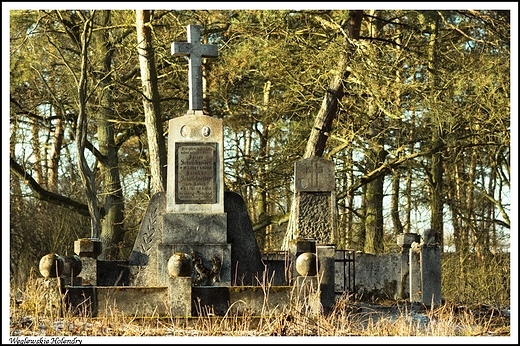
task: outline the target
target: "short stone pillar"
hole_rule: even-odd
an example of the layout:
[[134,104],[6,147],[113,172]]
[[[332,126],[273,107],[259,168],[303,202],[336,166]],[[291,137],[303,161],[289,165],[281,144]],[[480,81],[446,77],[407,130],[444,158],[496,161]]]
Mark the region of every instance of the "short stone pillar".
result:
[[37,279],[37,284],[41,290],[40,293],[42,296],[42,301],[44,301],[46,306],[45,307],[44,312],[54,316],[63,316],[64,310],[64,299],[65,295],[64,286],[64,279],[61,277],[45,277]]
[[419,302],[427,306],[438,305],[442,303],[441,286],[441,269],[440,246],[436,239],[437,235],[435,231],[428,229],[423,232],[423,238],[421,242],[413,242],[409,251],[410,255],[410,301],[415,302]]
[[423,304],[427,306],[434,306],[442,304],[441,287],[441,272],[440,249],[440,245],[435,245],[429,246],[427,245],[422,247],[421,252],[421,269],[422,291],[421,299]]
[[94,238],[80,238],[74,242],[74,252],[80,257],[82,264],[81,276],[83,285],[97,285],[97,258],[102,252],[102,243],[100,239]]
[[409,293],[410,267],[409,260],[411,244],[414,242],[419,243],[420,241],[420,235],[415,233],[403,233],[397,235],[397,243],[402,249],[401,254],[400,275],[395,299],[405,299],[409,298]]
[[296,267],[296,262],[299,256],[304,253],[316,253],[316,240],[312,238],[296,238],[298,239],[291,240],[289,244],[290,264],[291,267],[288,271],[290,275],[289,282],[293,282],[293,279],[301,275],[298,271]]
[[411,302],[422,302],[422,296],[421,291],[422,287],[421,278],[421,270],[420,247],[415,245],[418,243],[413,243],[414,246],[411,247],[409,251],[409,298]]
[[191,316],[192,286],[192,258],[188,254],[181,252],[177,252],[172,255],[168,261],[167,266],[169,276],[168,287],[168,296],[171,317],[187,317]]
[[335,245],[318,245],[316,248],[318,267],[318,280],[320,288],[320,300],[325,314],[329,313],[335,303]]
[[191,276],[182,276],[176,277],[170,276],[168,279],[168,292],[169,308],[171,317],[188,317],[192,316],[192,280]]
[[317,276],[298,276],[295,281],[295,285],[293,287],[293,303],[294,308],[300,312],[305,315],[316,315],[321,312],[320,295],[320,290]]
[[64,281],[61,276],[64,268],[64,261],[62,257],[55,253],[51,253],[41,257],[39,264],[39,270],[43,278],[38,278],[37,283],[42,291],[43,299],[46,303],[45,312],[55,315],[61,315],[63,311],[63,293]]

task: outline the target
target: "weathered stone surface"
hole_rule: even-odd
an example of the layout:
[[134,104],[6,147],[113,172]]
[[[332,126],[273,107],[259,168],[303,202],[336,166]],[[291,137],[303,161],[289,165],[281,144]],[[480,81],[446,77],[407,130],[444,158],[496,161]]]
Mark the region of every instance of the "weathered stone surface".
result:
[[136,238],[132,252],[129,258],[128,264],[135,267],[132,271],[132,276],[130,280],[130,285],[141,286],[155,286],[157,277],[157,247],[160,243],[163,225],[163,217],[166,207],[166,196],[164,192],[160,192],[153,195],[150,201]]
[[328,313],[333,307],[335,303],[335,246],[331,245],[322,245],[316,247],[316,252],[318,267],[318,280],[320,288],[320,300],[325,313]]
[[[172,277],[191,277],[192,271],[192,258],[187,254],[182,252],[178,252],[173,254],[168,261],[167,268],[168,266],[168,274]],[[191,280],[190,283],[191,285]]]
[[317,315],[322,311],[321,307],[320,296],[320,292],[318,280],[317,276],[299,276],[295,278],[295,282],[292,296],[293,300],[292,304],[293,304],[295,310],[299,311],[305,315]]
[[50,278],[59,277],[62,275],[64,267],[64,261],[62,257],[54,253],[51,253],[44,256],[40,259],[39,266],[39,270],[41,274],[44,278]]
[[265,269],[258,244],[256,240],[252,226],[244,200],[240,194],[233,192],[225,192],[225,211],[227,214],[227,235],[228,243],[231,244],[231,271],[233,276],[232,285],[254,285],[258,283],[257,277],[261,281],[263,271]]
[[285,312],[290,307],[291,301],[292,286],[271,286],[267,287],[253,286],[238,286],[236,287],[229,287],[229,299],[230,305],[229,309],[231,314],[246,315],[261,316],[268,311],[271,316]]
[[127,316],[141,317],[160,316],[168,316],[168,311],[167,303],[168,301],[168,287],[125,287],[121,286],[111,287],[101,287],[97,286],[95,290],[96,297],[95,302],[95,316],[102,317]]
[[312,157],[295,162],[295,190],[298,191],[316,192],[335,191],[335,183],[334,166],[333,162],[321,157]]
[[295,191],[294,202],[296,206],[293,215],[296,221],[296,230],[294,238],[314,238],[318,244],[335,244],[337,241],[337,219],[335,195],[335,186],[334,165],[332,161],[319,157],[312,157],[295,162],[294,168],[295,182]]
[[316,254],[309,252],[305,252],[301,254],[296,258],[296,269],[299,275],[304,276],[315,276],[317,273],[317,269]]
[[441,284],[441,273],[440,246],[433,246],[423,246],[421,250],[421,258],[420,262],[421,266],[421,278],[422,286],[421,288],[422,298],[421,302],[427,306],[435,305],[439,305],[442,303]]
[[298,215],[297,220],[298,238],[315,238],[317,243],[324,244],[332,244],[335,240],[335,205],[332,204],[333,198],[332,194],[328,192],[300,192],[296,198],[296,202],[298,207]]
[[186,277],[170,277],[168,287],[168,293],[170,316],[173,317],[187,317],[192,316],[192,280],[190,276]]
[[168,155],[167,199],[166,210],[169,213],[224,213],[223,144],[223,135],[222,120],[203,115],[188,115],[169,120]]
[[227,218],[226,213],[213,214],[201,213],[164,213],[163,218],[162,244],[192,243],[196,244],[213,243],[227,243]]
[[359,253],[354,257],[356,258],[355,269],[355,289],[357,296],[363,300],[367,300],[373,298],[392,299],[398,295],[398,284],[401,273],[401,254],[397,253],[393,254],[377,254]]
[[75,241],[74,246],[74,251],[78,256],[82,257],[86,257],[97,258],[101,254],[102,250],[102,243],[100,239],[94,238],[82,238]]
[[192,287],[192,314],[196,316],[221,315],[219,316],[225,315],[229,308],[231,301],[230,302],[229,287],[204,286],[206,287]]

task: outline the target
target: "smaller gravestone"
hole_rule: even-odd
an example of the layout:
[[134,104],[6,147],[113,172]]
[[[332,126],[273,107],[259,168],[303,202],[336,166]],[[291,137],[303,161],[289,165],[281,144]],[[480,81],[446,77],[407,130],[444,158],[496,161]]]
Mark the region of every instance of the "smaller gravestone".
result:
[[333,162],[329,160],[319,157],[312,157],[296,162],[294,171],[295,177],[295,200],[296,206],[295,211],[296,229],[297,231],[296,238],[314,238],[318,244],[333,244],[337,241],[336,230],[336,220],[335,179]]

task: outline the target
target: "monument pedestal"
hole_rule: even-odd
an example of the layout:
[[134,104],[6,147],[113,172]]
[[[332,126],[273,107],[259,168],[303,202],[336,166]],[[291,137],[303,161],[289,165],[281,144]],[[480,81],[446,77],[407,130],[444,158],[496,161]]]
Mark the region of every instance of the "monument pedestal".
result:
[[204,213],[165,213],[163,216],[163,221],[162,244],[190,243],[199,244],[214,243],[227,243],[227,213],[221,213],[210,214]]
[[179,252],[186,253],[192,257],[194,263],[192,277],[194,286],[227,286],[231,285],[231,244],[197,244],[190,243],[186,244],[160,244],[158,247],[158,275],[157,279],[159,287],[168,285],[168,274],[167,263],[172,254]]

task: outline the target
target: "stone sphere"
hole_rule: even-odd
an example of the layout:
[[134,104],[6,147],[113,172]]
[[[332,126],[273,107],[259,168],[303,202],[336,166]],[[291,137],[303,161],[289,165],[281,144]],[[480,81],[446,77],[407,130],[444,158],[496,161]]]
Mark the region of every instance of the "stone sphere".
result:
[[297,257],[295,267],[296,265],[296,271],[302,276],[314,276],[317,274],[316,255],[310,252],[304,252]]
[[42,276],[46,278],[53,277],[58,277],[62,275],[64,267],[64,261],[62,257],[54,253],[50,253],[42,257],[39,263],[39,269]]
[[64,262],[64,267],[62,275],[66,277],[77,277],[81,271],[82,269],[82,261],[80,257],[76,255],[72,255],[74,256],[66,256],[63,258]]
[[167,267],[169,275],[173,277],[186,277],[191,276],[192,270],[192,258],[188,254],[181,252],[177,252],[172,255],[168,261]]

